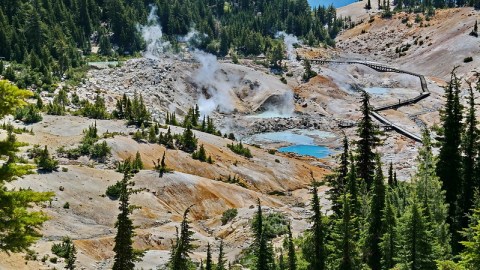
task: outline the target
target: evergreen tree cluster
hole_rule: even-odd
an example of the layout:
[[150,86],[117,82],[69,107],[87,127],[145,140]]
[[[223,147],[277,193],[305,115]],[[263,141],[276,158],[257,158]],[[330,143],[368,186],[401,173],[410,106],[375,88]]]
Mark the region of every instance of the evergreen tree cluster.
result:
[[440,152],[438,158],[438,165],[436,168],[436,172],[441,182],[446,194],[446,202],[449,204],[448,211],[450,230],[452,234],[453,250],[456,255],[461,249],[460,242],[462,238],[459,232],[468,225],[468,217],[474,204],[474,191],[480,189],[480,135],[478,127],[477,114],[475,104],[475,92],[480,93],[480,81],[477,81],[476,91],[471,84],[467,90],[467,105],[463,106],[461,100],[461,93],[460,80],[453,69],[450,82],[445,88],[445,94],[446,104],[441,112],[441,116],[443,127],[438,130],[439,136]]
[[107,111],[104,98],[98,94],[96,96],[93,104],[88,101],[89,100],[84,100],[80,101],[80,108],[76,113],[85,117],[87,117],[93,119],[109,119],[110,115]]
[[17,109],[14,116],[14,119],[22,121],[26,124],[30,124],[39,122],[43,120],[43,118],[37,106],[33,104],[29,104],[29,105],[22,108]]
[[343,19],[337,19],[335,7],[317,7],[312,10],[307,0],[290,1],[286,0],[254,1],[198,0],[172,1],[149,0],[145,1],[101,0],[5,0],[0,3],[0,56],[13,65],[3,66],[0,72],[9,80],[20,83],[23,87],[34,85],[47,89],[66,74],[73,76],[74,70],[80,68],[84,63],[83,57],[91,54],[92,46],[99,46],[98,53],[105,56],[130,55],[143,50],[145,43],[138,30],[138,25],[146,25],[148,15],[153,6],[167,41],[177,48],[181,36],[186,36],[194,26],[199,33],[194,40],[194,46],[201,49],[224,57],[231,50],[247,55],[269,54],[280,48],[281,44],[275,37],[276,32],[284,31],[303,38],[311,45],[323,42],[330,45],[334,45],[334,39],[341,29],[347,25]]
[[50,155],[47,146],[45,145],[44,149],[39,151],[38,150],[38,154],[35,158],[35,162],[41,171],[50,172],[58,170],[58,160],[57,160]]
[[202,162],[206,162],[210,164],[213,164],[213,161],[210,155],[207,158],[207,155],[203,144],[202,144],[199,149],[199,150],[192,153],[192,158],[198,160]]
[[116,107],[112,114],[114,118],[121,119],[126,119],[129,125],[135,125],[139,127],[143,125],[146,126],[150,125],[151,116],[146,107],[144,103],[143,96],[135,92],[133,99],[130,99],[125,93],[121,99],[117,100]]
[[74,148],[68,149],[61,148],[56,151],[59,153],[63,153],[67,158],[72,159],[77,159],[81,156],[88,156],[101,162],[104,162],[111,153],[111,149],[106,142],[107,141],[98,142],[100,138],[97,133],[97,128],[95,123],[82,132],[84,135],[81,142],[79,146]]
[[[221,132],[217,130],[214,124],[212,119],[208,116],[204,116],[202,121],[200,123],[200,112],[197,104],[194,108],[190,108],[184,118],[183,123],[179,123],[176,117],[176,113],[168,113],[167,111],[165,123],[168,125],[179,126],[186,128],[190,126],[192,129],[218,136],[222,136]],[[229,136],[234,138],[233,133]]]
[[116,167],[117,172],[119,172],[123,173],[126,171],[130,171],[133,173],[137,173],[141,170],[144,169],[144,165],[139,152],[137,150],[137,152],[133,161],[131,157],[130,157],[126,159],[122,162],[117,162]]
[[[376,128],[372,121],[368,94],[364,93],[361,108],[363,115],[358,126],[358,138],[353,152],[346,137],[343,144],[344,150],[339,159],[339,165],[328,179],[331,188],[327,193],[332,203],[332,214],[327,216],[321,210],[316,181],[312,183],[311,228],[302,235],[296,245],[289,233],[284,246],[289,252],[285,254],[281,251],[276,265],[282,269],[296,269],[300,263],[303,269],[393,269],[477,269],[479,264],[480,231],[479,220],[480,193],[478,193],[479,146],[478,127],[474,102],[475,98],[473,86],[469,88],[466,108],[462,107],[460,100],[460,83],[453,72],[452,81],[445,87],[447,104],[442,112],[443,129],[439,131],[440,153],[438,157],[433,154],[434,143],[428,130],[423,132],[423,144],[417,156],[417,169],[410,182],[398,182],[391,162],[388,171],[388,176],[384,177],[379,155],[374,151],[380,142]],[[255,238],[257,244],[255,269],[278,269],[267,263],[272,259],[267,243],[262,243],[262,232],[257,227]],[[288,255],[288,267],[284,256]]]
[[244,146],[241,141],[240,143],[236,144],[232,142],[232,144],[227,144],[227,147],[233,152],[239,155],[243,156],[247,158],[252,158],[253,156],[249,148]]
[[71,270],[75,269],[76,251],[75,245],[74,244],[72,240],[68,237],[64,237],[61,243],[57,243],[53,244],[51,250],[53,254],[61,258],[65,258],[65,269]]
[[[476,9],[480,9],[480,0],[432,0],[434,1],[426,0],[395,0],[391,2],[395,7],[396,10],[404,10],[417,13],[421,12],[425,12],[430,15],[434,15],[435,9],[449,8],[470,6]],[[383,1],[379,1],[379,5],[382,9],[386,9],[390,7],[390,2],[387,0],[387,2]]]

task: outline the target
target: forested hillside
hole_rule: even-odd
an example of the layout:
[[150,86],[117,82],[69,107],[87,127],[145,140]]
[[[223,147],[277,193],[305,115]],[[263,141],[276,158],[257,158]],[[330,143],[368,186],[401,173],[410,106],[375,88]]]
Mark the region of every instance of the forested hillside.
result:
[[[138,27],[147,24],[147,16],[154,5],[166,39],[176,46],[178,39],[194,29],[200,33],[202,38],[197,46],[211,53],[225,56],[231,48],[242,55],[257,55],[268,51],[272,46],[275,35],[278,31],[284,31],[308,39],[312,45],[321,42],[333,45],[333,39],[338,33],[343,22],[336,19],[334,7],[316,9],[312,12],[307,0],[243,1],[197,0],[173,1],[158,1],[87,0],[64,0],[60,1],[44,0],[8,0],[0,2],[0,58],[29,66],[33,72],[23,72],[18,79],[11,70],[5,73],[6,78],[19,83],[23,87],[34,85],[48,85],[71,69],[82,65],[82,56],[90,55],[92,46],[100,46],[99,53],[105,55],[130,55],[142,50],[145,46]],[[0,74],[5,69],[0,66]]]

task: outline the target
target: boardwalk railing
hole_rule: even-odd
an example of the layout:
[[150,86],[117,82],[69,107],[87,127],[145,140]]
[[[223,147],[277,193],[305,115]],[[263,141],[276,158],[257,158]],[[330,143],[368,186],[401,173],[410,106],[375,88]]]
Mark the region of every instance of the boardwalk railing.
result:
[[411,75],[419,78],[421,87],[421,93],[417,96],[411,99],[401,100],[397,103],[395,103],[374,107],[372,115],[375,118],[381,123],[388,127],[390,127],[395,130],[399,133],[418,142],[421,142],[421,137],[390,121],[383,116],[377,113],[384,110],[394,109],[407,105],[414,104],[422,100],[430,95],[425,78],[423,75],[391,67],[377,63],[370,62],[366,61],[342,61],[319,59],[309,59],[310,62],[316,64],[357,64],[364,65],[373,69],[380,72],[389,72],[405,74]]

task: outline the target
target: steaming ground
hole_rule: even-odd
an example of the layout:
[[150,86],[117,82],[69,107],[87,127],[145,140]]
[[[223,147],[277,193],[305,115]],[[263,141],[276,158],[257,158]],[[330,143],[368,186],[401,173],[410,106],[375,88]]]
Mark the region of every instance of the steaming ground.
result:
[[[129,60],[116,69],[98,63],[89,71],[86,79],[76,90],[80,97],[93,100],[98,91],[106,98],[108,109],[113,110],[116,99],[124,95],[141,94],[154,117],[162,122],[167,111],[176,112],[180,120],[189,107],[199,104],[202,114],[212,117],[223,133],[230,132],[249,143],[261,145],[261,149],[249,145],[255,158],[246,159],[231,152],[226,145],[232,141],[199,132],[194,132],[216,163],[207,165],[191,159],[190,155],[177,150],[167,151],[167,165],[176,171],[161,179],[151,169],[154,161],[166,151],[161,145],[134,142],[128,135],[106,139],[114,154],[106,165],[93,164],[85,156],[76,161],[59,160],[66,171],[49,174],[30,175],[12,183],[9,187],[54,191],[56,196],[52,204],[43,208],[51,217],[43,230],[44,238],[33,247],[39,258],[50,254],[51,245],[65,235],[72,236],[78,249],[78,265],[84,269],[108,269],[111,265],[115,215],[118,203],[103,196],[106,187],[121,179],[121,174],[113,171],[113,163],[140,152],[147,168],[135,177],[136,186],[145,190],[131,198],[133,203],[143,207],[132,216],[138,226],[135,247],[149,250],[139,266],[148,269],[163,265],[169,257],[170,241],[174,236],[184,208],[195,203],[192,219],[197,247],[191,257],[195,259],[205,258],[206,242],[216,243],[219,237],[225,239],[227,256],[231,261],[251,243],[249,221],[258,197],[269,211],[281,211],[291,220],[295,236],[307,229],[310,171],[321,180],[334,164],[333,158],[320,159],[277,153],[273,155],[266,150],[303,142],[325,145],[337,152],[341,150],[341,141],[344,134],[354,141],[359,116],[359,89],[371,90],[373,106],[416,96],[419,89],[418,79],[407,75],[380,73],[359,65],[313,67],[320,74],[306,83],[302,83],[303,68],[296,61],[297,52],[301,57],[351,57],[384,62],[425,74],[432,96],[416,104],[381,113],[389,119],[418,134],[424,126],[430,127],[438,123],[445,80],[451,68],[440,63],[447,50],[461,50],[447,55],[453,64],[461,62],[464,56],[478,54],[478,43],[467,39],[468,28],[475,17],[469,9],[442,10],[431,23],[435,27],[401,27],[401,34],[386,39],[392,25],[399,26],[402,14],[391,20],[375,19],[373,23],[366,22],[341,34],[337,40],[339,49],[294,48],[295,37],[282,33],[289,58],[287,84],[281,82],[280,77],[250,60],[241,59],[238,65],[195,50],[185,50],[176,56],[168,53],[168,43],[157,42],[162,34],[153,7],[146,25],[138,27],[148,45],[143,58]],[[80,141],[83,131],[93,120],[72,116],[44,116],[44,121],[27,127],[34,129],[35,135],[19,135],[20,140],[51,147],[52,151],[61,146],[70,146]],[[415,159],[419,144],[396,133],[386,131],[382,137],[383,146],[379,148],[384,164],[393,163],[400,179],[406,180],[415,169]],[[25,261],[20,253],[9,257],[0,253],[0,269],[47,269],[64,267],[62,261],[55,265],[49,262]],[[397,44],[412,43],[415,36],[429,37],[432,43],[412,47],[403,58],[397,59],[385,42],[394,37]],[[134,132],[134,127],[126,127],[123,121],[104,120],[96,122],[100,132]],[[248,189],[214,180],[232,174],[237,175],[247,183]],[[220,218],[224,210],[238,207],[239,215],[229,224],[221,225]],[[479,60],[475,57],[472,63],[462,65],[459,70],[467,79],[473,77],[469,71],[476,68]],[[200,35],[193,30],[180,41],[193,44]],[[345,14],[359,13],[358,3],[341,11]],[[325,210],[329,205],[322,186],[320,196]],[[453,33],[444,31],[445,27],[463,30]],[[272,191],[285,192],[284,196],[270,195]],[[183,132],[183,128],[173,127],[175,133]],[[70,210],[62,207],[65,202],[70,202]],[[387,48],[378,52],[378,43]],[[370,38],[366,40],[362,30],[366,30]],[[45,103],[51,97],[43,97]]]
[[[154,117],[162,122],[167,111],[174,112],[181,119],[189,108],[198,104],[202,114],[211,116],[222,133],[233,133],[239,138],[269,149],[291,144],[260,141],[253,139],[255,134],[270,132],[282,132],[296,129],[303,130],[319,130],[335,134],[335,138],[324,139],[319,136],[311,136],[319,144],[326,145],[336,152],[340,149],[343,131],[354,140],[355,124],[359,117],[359,89],[372,90],[372,106],[393,103],[399,100],[416,96],[421,89],[418,79],[409,75],[377,72],[361,65],[333,65],[320,67],[314,66],[319,75],[308,83],[301,82],[303,67],[294,62],[288,62],[288,72],[293,76],[286,76],[287,84],[282,83],[279,76],[249,60],[242,60],[241,66],[234,64],[227,60],[218,61],[214,56],[197,50],[189,52],[185,52],[180,56],[166,56],[156,59],[135,59],[127,61],[119,68],[111,68],[89,71],[87,82],[77,89],[79,96],[93,98],[97,89],[106,96],[110,107],[114,106],[115,98],[125,94],[132,96],[135,92],[142,94]],[[418,134],[425,125],[430,126],[438,122],[438,108],[442,91],[434,82],[427,80],[433,93],[431,97],[415,105],[383,113],[390,119],[394,120],[409,130]],[[389,132],[384,137],[386,144],[383,150],[385,162],[396,161],[398,174],[401,179],[407,179],[414,169],[413,162],[418,144],[395,133]],[[346,129],[339,126],[354,125]],[[429,121],[424,121],[427,114]]]

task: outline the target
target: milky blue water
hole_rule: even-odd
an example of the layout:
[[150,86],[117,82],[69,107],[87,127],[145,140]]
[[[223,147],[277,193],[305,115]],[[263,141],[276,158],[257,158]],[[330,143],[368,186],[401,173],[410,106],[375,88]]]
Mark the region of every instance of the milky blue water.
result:
[[293,133],[292,131],[283,131],[281,132],[270,132],[258,134],[254,135],[253,138],[255,141],[261,141],[277,143],[280,142],[285,142],[293,144],[309,144],[309,145],[314,143],[314,139],[308,136],[300,134]]
[[271,132],[256,134],[244,141],[248,142],[259,143],[263,142],[270,143],[277,143],[286,142],[291,144],[302,145],[314,145],[314,138],[335,138],[335,134],[329,132],[317,130],[309,130],[294,129],[278,132]]
[[329,156],[332,152],[329,148],[325,146],[311,145],[294,145],[292,146],[282,147],[277,150],[280,152],[289,152],[299,154],[297,155],[312,156],[318,158],[325,158]]
[[328,6],[332,4],[336,8],[342,7],[352,3],[356,2],[356,0],[308,0],[309,3],[312,8],[314,7],[323,6]]
[[387,88],[377,87],[372,87],[368,88],[365,88],[365,91],[370,94],[378,95],[385,94],[389,91],[388,90]]

